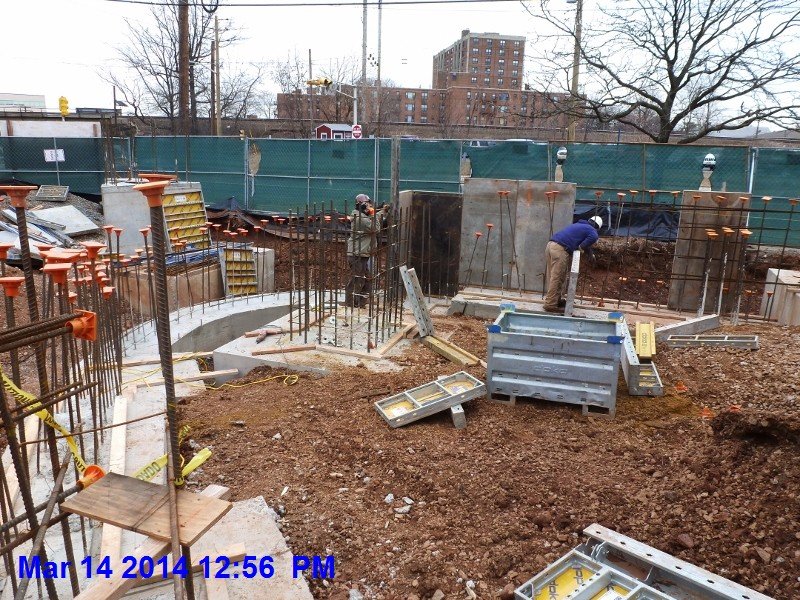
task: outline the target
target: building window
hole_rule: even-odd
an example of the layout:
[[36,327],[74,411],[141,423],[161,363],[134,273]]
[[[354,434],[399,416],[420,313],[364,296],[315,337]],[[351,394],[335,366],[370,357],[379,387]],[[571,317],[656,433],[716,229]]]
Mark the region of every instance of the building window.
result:
[[471,70],[472,73],[476,73],[478,72],[478,68],[476,67],[472,67]]
[[522,94],[521,97],[521,102],[523,105],[527,104],[528,97],[527,94]]
[[484,111],[485,111],[487,106],[484,102],[482,105],[481,103],[481,110]]
[[499,100],[502,102],[507,102],[509,99],[509,94],[507,93],[501,93],[499,96]]
[[498,68],[498,73],[496,73],[500,76],[503,76],[504,74],[504,69],[500,68],[499,70]]
[[490,83],[490,79],[489,77],[485,77],[484,80],[483,79],[485,85],[489,85]]
[[490,67],[486,67],[484,71],[485,74],[491,74],[491,69]]
[[512,62],[512,66],[519,66],[519,61],[517,60],[513,60]]
[[487,39],[486,41],[486,45],[488,46],[492,46],[493,42],[493,40],[491,39]]
[[506,40],[501,39],[500,41],[499,39],[499,45],[501,48],[505,47],[506,43]]
[[491,65],[491,58],[487,58],[484,63],[486,67]]
[[499,121],[499,125],[501,126],[505,126],[506,124],[506,119],[504,118],[500,118]]
[[505,63],[505,59],[503,58],[499,58],[498,60],[498,64],[500,65],[504,65]]
[[518,76],[518,70],[512,70],[512,76],[514,77]]
[[475,76],[471,77],[471,83],[477,83],[477,77],[473,77]]
[[502,86],[503,84],[503,78],[498,78],[497,83],[498,86]]
[[520,41],[516,40],[518,41],[514,41],[514,47],[518,48],[520,45]]
[[472,38],[472,43],[477,44],[479,43],[479,38],[475,37]]
[[426,104],[422,104],[421,107],[421,112],[427,112],[428,109],[428,105]]
[[486,48],[485,51],[486,54],[492,54],[492,49],[490,48]]
[[466,95],[467,99],[471,99],[472,96],[471,91],[468,91]]
[[406,92],[405,97],[409,100],[414,100],[415,98],[415,92]]
[[513,52],[513,56],[516,57],[518,57],[520,53],[519,50],[514,50]]
[[504,105],[501,105],[499,110],[500,110],[501,113],[507,113],[508,111],[508,107]]
[[512,84],[513,86],[517,86],[518,84],[518,80],[516,79],[512,79]]
[[523,105],[520,109],[520,111],[522,114],[526,114],[527,112],[527,106]]
[[478,62],[478,57],[472,57],[471,61],[473,64],[477,64]]
[[497,96],[496,94],[492,94],[491,96],[491,100],[494,102],[495,100],[496,102]]
[[406,104],[406,110],[409,111],[413,111],[414,109],[414,104]]
[[477,47],[473,47],[472,49],[472,53],[474,54],[478,54],[479,53],[479,49]]
[[467,116],[466,119],[466,123],[469,124],[470,124],[470,116]]
[[428,121],[428,120],[427,116],[421,116],[420,121],[422,123],[427,123]]
[[413,115],[407,115],[405,118],[405,122],[408,123],[413,123],[414,121]]
[[422,100],[427,100],[428,96],[428,92],[421,92],[421,96]]

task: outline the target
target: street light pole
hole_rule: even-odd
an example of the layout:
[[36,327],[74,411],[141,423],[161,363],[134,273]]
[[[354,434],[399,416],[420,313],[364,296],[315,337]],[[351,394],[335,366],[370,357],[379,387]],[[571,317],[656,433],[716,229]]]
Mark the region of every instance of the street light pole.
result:
[[582,21],[583,0],[566,0],[570,4],[576,4],[576,10],[574,30],[574,44],[573,55],[572,76],[570,93],[571,97],[570,102],[570,120],[568,132],[568,141],[575,141],[577,122],[575,114],[575,110],[578,103],[578,91],[581,37]]

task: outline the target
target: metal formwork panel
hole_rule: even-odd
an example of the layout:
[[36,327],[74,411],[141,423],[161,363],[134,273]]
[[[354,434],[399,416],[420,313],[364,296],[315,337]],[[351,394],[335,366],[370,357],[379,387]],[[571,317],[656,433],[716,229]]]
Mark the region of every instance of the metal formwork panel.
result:
[[621,363],[625,380],[628,386],[628,394],[636,396],[663,396],[663,386],[655,364],[651,363],[640,363],[627,325],[623,318],[620,322],[620,327],[623,337],[621,352]]
[[667,338],[666,343],[669,348],[698,347],[734,347],[755,350],[759,349],[759,339],[757,335],[671,335]]
[[402,426],[484,395],[486,390],[485,384],[468,373],[461,371],[454,374],[375,402],[376,411],[384,418],[391,427],[397,427]]
[[518,312],[503,312],[489,328],[487,370],[488,392],[493,399],[498,395],[505,395],[512,403],[519,396],[582,405],[584,414],[594,412],[614,416],[620,359],[621,330],[616,322]]

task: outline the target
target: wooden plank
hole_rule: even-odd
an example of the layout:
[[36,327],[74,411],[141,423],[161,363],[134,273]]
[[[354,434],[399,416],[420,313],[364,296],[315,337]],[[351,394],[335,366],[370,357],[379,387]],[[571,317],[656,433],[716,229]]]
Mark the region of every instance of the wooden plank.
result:
[[[150,356],[137,359],[123,360],[122,366],[124,367],[141,366],[153,364],[160,364],[160,357],[156,356]],[[189,360],[195,358],[204,358],[212,356],[213,352],[199,352],[177,353],[173,353],[173,362],[184,360]]]
[[229,596],[227,584],[227,579],[212,577],[212,578],[204,580],[206,589],[206,597],[210,600],[229,600]]
[[[107,523],[157,539],[171,540],[167,487],[110,472],[99,481],[68,499],[62,505],[63,510]],[[206,531],[232,508],[231,503],[209,498],[179,489],[177,495],[179,522],[179,539],[181,544],[191,545]]]
[[635,348],[637,356],[641,359],[646,360],[651,360],[656,353],[655,344],[655,327],[652,321],[648,323],[637,321],[635,335]]
[[[88,588],[76,596],[76,600],[115,600],[121,598],[135,585],[136,579],[130,578],[121,578],[129,563],[122,564],[121,559],[111,559],[110,569],[113,574],[109,579],[101,578],[94,579]],[[156,560],[166,555],[171,549],[171,542],[148,538],[130,554],[135,560],[134,564],[138,565],[141,558],[146,556]],[[230,495],[230,489],[217,485],[210,485],[199,494],[206,498],[223,500]]]
[[[127,426],[120,426],[112,428],[109,456],[109,472],[124,475],[126,466],[126,438]],[[122,529],[110,524],[104,524],[102,528],[100,555],[110,557],[112,561],[120,557],[122,546]],[[113,424],[117,425],[127,420],[129,396],[133,396],[131,388],[125,388],[122,395],[116,396],[113,412]]]
[[317,349],[315,344],[303,344],[301,345],[286,346],[280,347],[259,349],[251,351],[251,355],[254,356],[276,354],[313,350]]
[[452,362],[461,366],[470,366],[478,364],[479,359],[473,355],[453,344],[442,340],[434,336],[426,336],[420,339],[426,346]]
[[417,325],[413,324],[404,324],[402,328],[395,332],[377,352],[382,356],[384,356],[412,330]]
[[[218,377],[239,376],[239,369],[228,369],[224,370],[202,372],[198,374],[189,376],[175,376],[174,379],[176,384],[185,383],[210,379],[214,379]],[[140,381],[136,383],[136,387],[144,387],[155,386],[164,384],[164,379],[152,380]]]
[[336,354],[340,354],[348,356],[355,357],[367,360],[379,360],[383,357],[376,351],[371,353],[326,345],[316,345],[316,350]]

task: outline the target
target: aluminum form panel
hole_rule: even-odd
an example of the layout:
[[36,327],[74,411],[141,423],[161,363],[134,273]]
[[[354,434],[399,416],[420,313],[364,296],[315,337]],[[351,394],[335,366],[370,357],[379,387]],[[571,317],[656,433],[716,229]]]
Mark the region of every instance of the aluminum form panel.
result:
[[589,407],[599,407],[606,410],[610,416],[614,414],[620,359],[619,345],[621,329],[616,322],[518,312],[504,312],[497,318],[488,335],[487,381],[490,398],[499,393],[509,396],[513,402],[518,396],[582,405],[584,414],[589,413]]
[[654,363],[641,364],[635,350],[628,326],[623,319],[620,323],[620,329],[624,337],[621,350],[621,364],[625,380],[628,386],[628,394],[635,396],[662,396],[664,392],[660,376]]
[[759,349],[759,338],[755,335],[672,335],[667,338],[666,343],[669,348],[700,347],[734,347],[753,350]]
[[404,265],[400,265],[400,272],[404,285],[409,303],[418,325],[420,337],[425,337],[434,334],[434,328],[428,307],[424,299],[424,295],[420,286],[418,278],[414,269],[409,269]]
[[485,384],[465,371],[461,371],[454,374],[383,399],[374,403],[376,410],[393,429],[408,424],[484,395],[486,391]]

